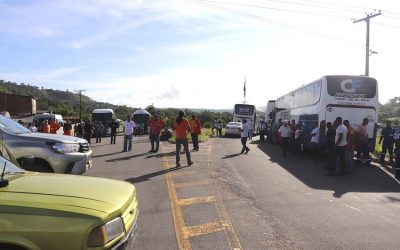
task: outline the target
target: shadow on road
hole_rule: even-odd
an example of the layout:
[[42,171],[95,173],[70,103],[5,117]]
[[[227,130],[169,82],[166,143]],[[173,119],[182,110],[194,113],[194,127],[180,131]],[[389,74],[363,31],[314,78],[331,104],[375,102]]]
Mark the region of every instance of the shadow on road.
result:
[[[149,154],[147,153],[141,153],[143,154],[132,155],[119,158],[111,159],[105,161],[108,162],[112,162],[121,161],[130,160],[130,159],[139,157],[144,156]],[[122,153],[126,153],[124,152],[119,152]]]
[[151,173],[143,175],[142,176],[129,178],[124,181],[127,181],[135,184],[136,183],[147,181],[151,180],[151,178],[171,172],[175,171],[189,167],[189,166],[186,165],[186,166],[177,167],[166,169]]
[[[393,177],[375,165],[365,167],[355,164],[352,174],[347,174],[343,176],[326,176],[327,170],[323,168],[327,166],[327,160],[321,160],[315,163],[309,155],[294,155],[289,153],[286,158],[283,157],[282,150],[280,146],[267,143],[260,143],[256,141],[252,143],[257,144],[258,148],[270,157],[270,161],[278,164],[298,179],[311,188],[325,190],[332,190],[334,197],[339,198],[344,194],[351,192],[400,192],[400,185]],[[389,201],[400,202],[396,198],[387,197]]]
[[241,155],[241,153],[236,153],[234,154],[226,155],[223,157],[221,158],[223,159],[227,159],[235,157]]

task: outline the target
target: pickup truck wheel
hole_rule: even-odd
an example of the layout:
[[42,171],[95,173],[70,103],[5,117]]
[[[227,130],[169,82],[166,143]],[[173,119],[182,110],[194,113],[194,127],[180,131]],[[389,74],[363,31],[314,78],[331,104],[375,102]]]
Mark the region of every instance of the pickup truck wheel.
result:
[[26,248],[19,246],[15,245],[7,244],[0,243],[0,249],[9,250],[26,250]]
[[44,160],[42,159],[34,158],[28,157],[30,158],[22,158],[17,160],[22,168],[29,171],[40,172],[45,172],[49,173],[54,172],[50,165]]
[[44,160],[40,159],[35,159],[33,166],[36,171],[41,172],[50,173],[54,172],[50,165]]

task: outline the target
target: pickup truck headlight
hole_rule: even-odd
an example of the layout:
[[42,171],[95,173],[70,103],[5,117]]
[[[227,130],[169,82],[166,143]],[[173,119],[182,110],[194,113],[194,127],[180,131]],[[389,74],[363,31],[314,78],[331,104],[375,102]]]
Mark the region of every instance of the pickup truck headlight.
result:
[[107,243],[121,235],[124,231],[123,222],[120,216],[108,222],[104,225],[99,226],[93,229],[89,235],[88,241],[87,244],[88,247],[100,247],[106,245]]
[[45,143],[53,150],[58,153],[65,154],[63,153],[68,153],[79,152],[79,148],[80,148],[79,144],[75,143],[68,143],[50,142]]

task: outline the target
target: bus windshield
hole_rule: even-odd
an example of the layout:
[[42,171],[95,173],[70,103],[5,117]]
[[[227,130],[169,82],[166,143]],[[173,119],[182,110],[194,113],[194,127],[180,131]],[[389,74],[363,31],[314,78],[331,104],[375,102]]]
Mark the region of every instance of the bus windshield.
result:
[[245,116],[253,115],[254,113],[255,107],[254,105],[240,104],[236,104],[234,108],[234,113],[237,115],[247,115]]
[[113,118],[113,117],[112,113],[92,113],[92,121],[105,121],[110,120],[110,122]]

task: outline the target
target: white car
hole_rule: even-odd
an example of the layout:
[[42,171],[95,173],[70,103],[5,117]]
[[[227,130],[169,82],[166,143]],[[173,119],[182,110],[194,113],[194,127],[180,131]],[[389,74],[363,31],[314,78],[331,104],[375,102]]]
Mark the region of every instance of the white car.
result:
[[242,123],[238,122],[229,122],[225,127],[225,136],[240,136],[240,130],[242,127]]

